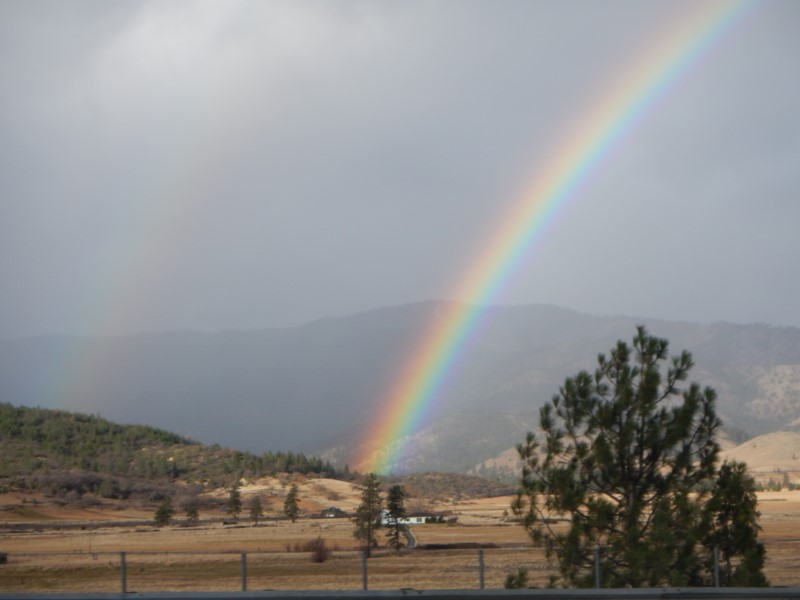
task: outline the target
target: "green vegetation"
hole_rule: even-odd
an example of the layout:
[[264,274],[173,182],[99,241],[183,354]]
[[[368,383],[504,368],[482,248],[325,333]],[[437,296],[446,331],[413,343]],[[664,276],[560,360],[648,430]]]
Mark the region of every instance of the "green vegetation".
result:
[[402,532],[402,526],[397,522],[406,516],[405,500],[406,494],[404,488],[400,485],[394,485],[389,488],[387,495],[387,513],[388,518],[387,525],[387,536],[389,546],[399,552],[404,545],[401,538]]
[[185,516],[187,524],[191,526],[195,525],[199,523],[199,511],[196,500],[192,500],[185,504],[184,509]]
[[284,515],[294,523],[299,515],[299,499],[298,488],[296,484],[293,484],[290,488],[285,499],[283,509]]
[[720,563],[720,583],[724,586],[765,586],[769,584],[763,572],[766,553],[763,545],[759,544],[757,538],[759,529],[756,491],[753,478],[748,474],[746,466],[742,463],[729,463],[725,462],[720,468],[711,497],[707,506],[707,513],[712,520],[709,536],[705,541],[707,547],[717,547]]
[[0,402],[0,489],[36,489],[53,496],[75,500],[88,493],[101,497],[124,499],[134,497],[156,500],[175,494],[177,483],[222,488],[236,475],[249,478],[276,475],[283,472],[338,477],[342,475],[327,461],[293,452],[267,452],[261,455],[213,446],[206,446],[172,433],[148,426],[115,424],[100,417],[58,410],[22,407]]
[[376,474],[370,473],[365,478],[360,504],[357,508],[354,519],[355,526],[353,535],[357,540],[361,541],[367,557],[370,556],[372,548],[377,546],[376,530],[380,527],[381,523],[380,517],[383,506],[382,498],[379,490],[380,482]]
[[242,508],[242,504],[240,488],[240,481],[238,477],[234,480],[234,483],[229,492],[229,496],[227,501],[226,510],[227,514],[235,520],[237,520]]
[[249,512],[250,518],[254,524],[257,524],[259,519],[264,517],[264,513],[262,503],[260,497],[256,495],[251,498],[249,505]]
[[[559,392],[540,410],[541,443],[532,432],[518,449],[524,464],[519,494],[513,506],[536,543],[543,543],[548,556],[558,559],[562,583],[586,588],[595,585],[595,561],[599,561],[603,587],[637,587],[709,585],[713,582],[713,546],[717,546],[726,565],[726,580],[741,585],[763,585],[763,548],[756,546],[757,520],[753,482],[741,465],[717,467],[718,447],[716,435],[720,422],[715,413],[715,391],[695,384],[683,385],[694,362],[687,351],[668,361],[668,341],[651,336],[640,326],[630,348],[620,341],[607,357],[601,354],[594,375],[584,371],[566,380]],[[569,522],[567,529],[553,527],[557,519]],[[745,566],[734,569],[734,560]]]
[[169,525],[174,515],[174,509],[170,498],[165,498],[161,503],[155,513],[154,520],[155,525],[159,527]]
[[159,461],[155,455],[143,455],[139,450],[150,447],[190,446],[195,444],[186,438],[152,427],[134,425],[122,426],[99,417],[57,410],[17,407],[3,403],[0,407],[0,436],[2,440],[4,459],[0,478],[47,469],[73,469],[150,477],[169,477],[177,474],[175,465],[170,465],[165,456]]
[[521,566],[516,573],[509,573],[506,578],[504,585],[504,589],[524,589],[529,587],[529,577],[528,570]]

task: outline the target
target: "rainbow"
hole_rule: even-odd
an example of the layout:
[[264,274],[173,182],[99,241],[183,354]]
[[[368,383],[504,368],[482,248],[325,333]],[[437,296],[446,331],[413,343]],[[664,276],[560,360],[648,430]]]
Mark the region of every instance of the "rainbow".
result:
[[532,246],[557,213],[587,180],[611,151],[664,93],[755,5],[752,1],[743,0],[693,3],[689,12],[670,28],[596,98],[590,104],[591,108],[560,141],[546,164],[539,166],[533,179],[497,226],[455,286],[452,296],[468,302],[447,304],[415,346],[387,395],[379,404],[379,416],[368,430],[368,434],[361,444],[355,466],[364,472],[386,472],[401,461],[410,446],[409,438],[425,421],[485,313],[485,307],[491,304],[530,252]]
[[[87,300],[75,319],[76,329],[105,331],[108,339],[123,334],[150,305],[152,291],[165,287],[167,280],[179,270],[181,252],[196,229],[190,224],[191,215],[203,213],[203,208],[213,200],[207,190],[214,188],[229,149],[244,145],[245,127],[237,123],[225,122],[230,131],[220,132],[221,125],[190,130],[186,124],[195,121],[188,117],[175,137],[174,150],[168,154],[174,158],[155,172],[154,181],[147,181],[135,196],[136,200],[125,214],[126,227],[98,265],[97,276],[85,292]],[[44,397],[49,406],[94,412],[106,406],[109,372],[103,344],[98,344],[95,337],[71,336],[71,344],[55,365],[53,374],[45,379]],[[206,151],[207,147],[215,147],[214,153]]]

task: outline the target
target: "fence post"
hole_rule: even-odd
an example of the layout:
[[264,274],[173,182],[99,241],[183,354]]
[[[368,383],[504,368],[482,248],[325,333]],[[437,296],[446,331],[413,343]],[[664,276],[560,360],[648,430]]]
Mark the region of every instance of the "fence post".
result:
[[127,591],[127,579],[126,556],[126,552],[120,552],[120,566],[121,588],[121,593],[126,595]]
[[244,551],[241,554],[241,584],[242,592],[247,592],[247,555]]
[[594,559],[595,581],[595,588],[599,589],[601,586],[600,558],[600,547],[597,547],[594,552]]
[[366,551],[362,551],[361,555],[362,575],[362,590],[367,592],[368,588],[367,565],[367,556]]
[[720,582],[719,559],[719,547],[715,544],[713,547],[714,572],[714,577],[715,587],[720,587]]
[[481,590],[485,589],[484,572],[485,567],[484,560],[484,553],[483,549],[479,549],[478,552],[479,577],[479,587]]

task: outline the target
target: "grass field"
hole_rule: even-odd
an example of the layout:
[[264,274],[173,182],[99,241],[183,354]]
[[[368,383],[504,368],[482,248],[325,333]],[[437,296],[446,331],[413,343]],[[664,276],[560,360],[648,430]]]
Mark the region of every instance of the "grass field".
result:
[[[120,552],[125,552],[127,592],[168,591],[239,591],[242,585],[242,552],[246,553],[247,589],[361,589],[362,567],[349,519],[302,519],[295,523],[274,519],[256,526],[243,522],[238,525],[203,523],[195,527],[172,526],[159,529],[148,525],[153,511],[128,509],[56,510],[43,503],[32,505],[28,503],[0,513],[6,527],[0,526],[0,552],[9,553],[8,563],[0,565],[0,593],[25,592],[120,592]],[[508,573],[527,566],[532,585],[545,585],[550,571],[541,550],[532,547],[522,527],[505,520],[510,498],[495,498],[442,504],[433,508],[450,511],[459,518],[456,524],[419,525],[413,529],[419,544],[487,544],[483,551],[485,586],[501,588]],[[466,589],[479,587],[478,549],[416,550],[398,555],[382,547],[367,563],[369,589]],[[800,585],[800,492],[767,492],[759,495],[763,541],[767,547],[767,575],[773,585]],[[293,551],[296,546],[322,535],[333,552],[325,563],[312,563],[309,553]],[[37,523],[41,528],[16,531],[9,526],[14,523]],[[112,527],[108,522],[127,520],[138,524]],[[86,525],[65,527],[66,521],[85,521]]]

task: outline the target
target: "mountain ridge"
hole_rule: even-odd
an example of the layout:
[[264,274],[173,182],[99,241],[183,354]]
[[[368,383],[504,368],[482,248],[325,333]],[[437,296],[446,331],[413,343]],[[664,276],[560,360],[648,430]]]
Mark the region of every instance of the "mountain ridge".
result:
[[[272,448],[323,455],[341,466],[353,460],[366,429],[376,420],[399,373],[438,315],[452,307],[445,301],[431,301],[372,309],[344,317],[326,317],[297,327],[215,332],[164,332],[102,338],[58,336],[0,340],[0,401],[101,414],[114,421],[153,424],[195,439],[256,452]],[[690,379],[718,390],[718,411],[729,428],[744,430],[749,436],[800,426],[800,328],[765,325],[707,324],[624,317],[599,317],[551,305],[486,307],[481,325],[431,409],[431,417],[413,437],[418,446],[405,463],[392,465],[397,471],[467,471],[517,443],[534,424],[539,406],[554,394],[566,376],[595,368],[597,353],[607,352],[619,339],[629,341],[637,324],[644,324],[652,334],[669,340],[672,355],[687,348],[696,360]],[[53,384],[60,374],[70,385]]]

